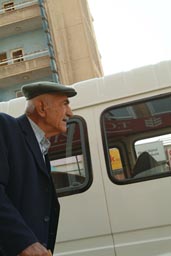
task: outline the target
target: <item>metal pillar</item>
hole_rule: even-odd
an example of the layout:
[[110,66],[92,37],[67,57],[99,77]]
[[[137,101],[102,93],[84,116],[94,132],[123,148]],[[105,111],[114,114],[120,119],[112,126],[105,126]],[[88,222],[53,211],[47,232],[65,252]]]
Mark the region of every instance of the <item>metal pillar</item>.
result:
[[42,20],[43,29],[46,34],[47,41],[49,53],[50,59],[50,65],[52,73],[52,78],[54,82],[59,82],[59,78],[58,76],[56,63],[55,58],[54,52],[53,45],[49,28],[49,26],[46,11],[44,5],[44,0],[38,0],[40,8],[40,9]]

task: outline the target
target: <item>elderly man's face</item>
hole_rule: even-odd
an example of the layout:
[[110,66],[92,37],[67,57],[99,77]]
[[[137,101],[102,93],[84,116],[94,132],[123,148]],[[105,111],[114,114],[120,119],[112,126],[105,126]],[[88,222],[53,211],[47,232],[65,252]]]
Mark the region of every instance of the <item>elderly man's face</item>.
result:
[[66,132],[67,128],[67,119],[73,115],[71,109],[69,105],[69,101],[67,96],[65,95],[59,95],[55,94],[53,95],[47,95],[46,103],[45,108],[44,125],[44,129],[47,137],[48,137],[61,133]]

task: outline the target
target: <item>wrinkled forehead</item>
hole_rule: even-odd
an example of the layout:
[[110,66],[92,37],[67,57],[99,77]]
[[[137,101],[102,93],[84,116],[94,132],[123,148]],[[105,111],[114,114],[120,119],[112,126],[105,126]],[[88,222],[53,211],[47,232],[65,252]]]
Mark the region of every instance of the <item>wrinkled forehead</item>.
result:
[[50,93],[46,94],[42,95],[42,96],[46,102],[51,103],[65,102],[69,104],[70,102],[67,95],[66,95],[62,93],[56,93],[50,94],[52,93],[48,94]]

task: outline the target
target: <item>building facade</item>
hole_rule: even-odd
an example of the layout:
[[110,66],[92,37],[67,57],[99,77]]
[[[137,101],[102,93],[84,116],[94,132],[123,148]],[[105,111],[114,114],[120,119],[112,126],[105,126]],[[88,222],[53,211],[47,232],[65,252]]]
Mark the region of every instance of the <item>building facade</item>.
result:
[[87,0],[26,0],[16,0],[10,1],[4,0],[0,0],[0,93],[0,101],[8,100],[17,97],[21,95],[20,89],[21,85],[41,80],[53,81],[57,81],[68,85],[79,81],[86,80],[91,78],[103,76],[103,72],[100,59],[100,55],[97,46],[92,22],[92,18],[89,9]]

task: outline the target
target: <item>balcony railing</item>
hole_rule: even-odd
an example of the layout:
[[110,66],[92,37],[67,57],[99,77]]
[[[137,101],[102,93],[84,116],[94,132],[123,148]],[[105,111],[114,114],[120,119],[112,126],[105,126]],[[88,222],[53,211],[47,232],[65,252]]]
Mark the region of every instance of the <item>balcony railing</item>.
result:
[[5,8],[0,9],[0,14],[5,13],[5,12],[15,10],[24,8],[35,4],[36,3],[38,3],[38,0],[34,0],[30,1],[27,1],[20,4],[17,4],[11,7]]
[[48,49],[44,49],[46,50],[43,50],[27,54],[18,56],[15,58],[11,58],[0,60],[0,67],[5,65],[9,65],[14,63],[17,62],[29,60],[34,59],[40,57],[46,56],[50,54],[49,53]]

